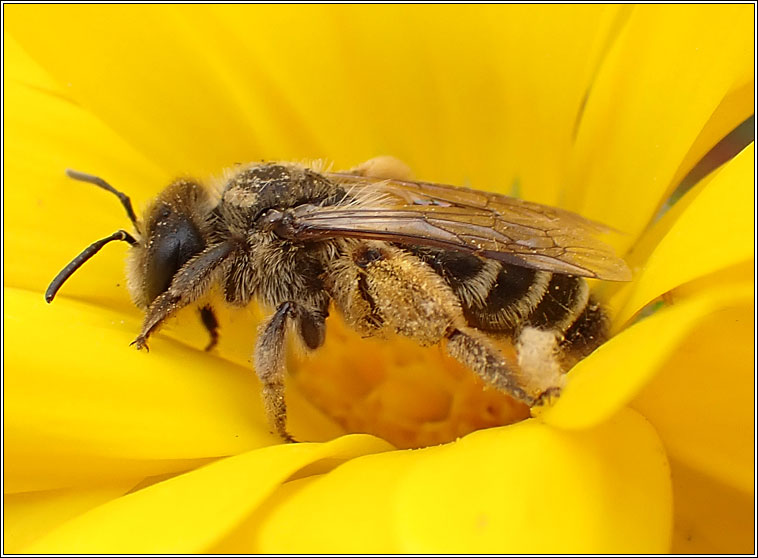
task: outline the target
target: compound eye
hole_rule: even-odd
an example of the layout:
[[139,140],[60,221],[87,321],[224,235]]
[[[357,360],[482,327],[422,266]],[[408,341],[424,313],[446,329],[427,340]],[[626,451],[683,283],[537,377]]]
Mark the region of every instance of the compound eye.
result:
[[174,212],[166,206],[160,210],[158,221],[151,226],[150,241],[147,247],[147,254],[144,277],[146,301],[148,305],[161,294],[167,290],[174,276],[185,263],[205,248],[205,244],[199,230],[191,220],[185,215]]

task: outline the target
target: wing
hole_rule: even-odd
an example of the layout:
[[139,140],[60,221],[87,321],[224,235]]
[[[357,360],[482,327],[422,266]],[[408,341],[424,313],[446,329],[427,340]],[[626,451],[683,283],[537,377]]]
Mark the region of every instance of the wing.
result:
[[493,193],[432,183],[380,179],[340,173],[329,173],[327,177],[344,188],[348,193],[345,203],[332,206],[306,205],[293,209],[287,226],[290,237],[306,240],[340,236],[382,240],[408,245],[427,246],[466,252],[516,265],[565,274],[620,281],[631,280],[631,274],[625,262],[616,256],[611,248],[596,238],[598,234],[609,231],[607,227],[570,212]]

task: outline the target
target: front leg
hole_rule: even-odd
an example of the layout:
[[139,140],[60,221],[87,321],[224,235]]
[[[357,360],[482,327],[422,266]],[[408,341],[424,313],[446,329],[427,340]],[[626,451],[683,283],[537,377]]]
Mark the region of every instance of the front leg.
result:
[[222,264],[233,255],[238,246],[232,241],[227,241],[208,248],[187,262],[174,276],[168,289],[157,297],[150,305],[146,314],[140,334],[132,343],[138,349],[147,348],[147,339],[165,320],[177,311],[197,300],[207,292],[215,273],[221,269]]
[[287,326],[291,320],[295,320],[298,326],[295,331],[309,349],[316,349],[323,343],[325,331],[325,313],[308,309],[292,301],[288,301],[281,304],[267,323],[260,329],[256,344],[254,358],[256,372],[262,384],[262,393],[265,412],[270,423],[281,438],[288,442],[296,442],[286,429],[286,408],[284,382],[285,372],[285,345]]

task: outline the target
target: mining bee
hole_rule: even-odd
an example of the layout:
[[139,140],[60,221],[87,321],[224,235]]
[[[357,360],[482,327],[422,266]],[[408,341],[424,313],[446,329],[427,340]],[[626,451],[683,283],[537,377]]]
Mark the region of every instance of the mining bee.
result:
[[[134,227],[134,234],[121,230],[90,245],[58,274],[45,293],[49,303],[66,279],[106,244],[118,240],[129,243],[128,288],[136,305],[145,310],[144,323],[133,344],[144,349],[150,336],[176,311],[203,298],[211,288],[219,286],[228,305],[245,306],[255,299],[275,310],[259,329],[253,362],[262,387],[265,410],[274,429],[284,440],[294,441],[287,431],[284,386],[286,336],[290,329],[307,349],[314,350],[324,343],[326,321],[332,304],[351,327],[366,336],[389,332],[406,336],[425,346],[442,342],[448,355],[465,365],[488,384],[533,408],[560,394],[565,371],[600,345],[607,336],[608,317],[589,291],[585,278],[622,281],[631,279],[629,268],[597,236],[608,229],[570,212],[493,193],[408,179],[406,168],[393,158],[377,158],[343,173],[291,163],[258,163],[234,167],[215,193],[191,179],[178,179],[163,190],[138,219],[128,197],[97,177],[69,171],[70,177],[96,184],[119,197]],[[217,325],[211,308],[202,308],[203,322],[215,341]],[[506,351],[496,347],[496,339],[508,340]]]

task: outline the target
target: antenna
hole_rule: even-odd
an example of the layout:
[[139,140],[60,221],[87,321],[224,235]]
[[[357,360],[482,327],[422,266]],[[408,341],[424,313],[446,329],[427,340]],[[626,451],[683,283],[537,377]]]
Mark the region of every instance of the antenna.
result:
[[130,199],[127,195],[115,189],[104,180],[96,176],[69,169],[66,169],[66,173],[70,178],[84,182],[90,183],[102,188],[114,194],[118,197],[126,211],[129,218],[137,231],[139,232],[139,228],[136,216],[133,209]]
[[123,230],[119,230],[111,235],[95,242],[89,246],[76,257],[62,270],[58,274],[50,284],[45,294],[45,299],[49,304],[53,300],[57,292],[66,280],[80,267],[100,250],[104,246],[108,243],[118,240],[128,242],[131,246],[138,243],[130,234]]

